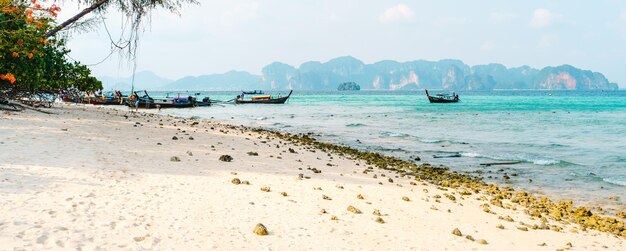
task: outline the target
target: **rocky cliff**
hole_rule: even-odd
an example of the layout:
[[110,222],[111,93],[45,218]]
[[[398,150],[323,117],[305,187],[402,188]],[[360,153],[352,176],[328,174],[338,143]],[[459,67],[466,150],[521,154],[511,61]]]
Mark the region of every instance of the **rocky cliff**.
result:
[[340,57],[324,63],[314,61],[303,63],[298,69],[281,63],[274,63],[265,67],[263,71],[263,79],[265,83],[271,85],[273,89],[330,90],[335,88],[338,84],[346,82],[359,82],[362,89],[393,90],[420,89],[425,88],[459,90],[525,89],[574,90],[589,90],[593,89],[614,90],[618,88],[616,83],[611,83],[600,73],[583,70],[567,65],[555,67],[547,67],[540,70],[525,66],[513,68],[508,68],[500,64],[469,66],[458,60],[451,60],[429,61],[421,60],[406,62],[399,62],[388,60],[366,65],[361,61],[352,57]]

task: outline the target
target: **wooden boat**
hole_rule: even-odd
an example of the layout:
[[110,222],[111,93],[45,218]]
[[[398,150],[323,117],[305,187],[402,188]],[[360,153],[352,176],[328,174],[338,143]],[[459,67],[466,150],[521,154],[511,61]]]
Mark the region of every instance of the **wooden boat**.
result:
[[204,98],[200,101],[196,101],[196,106],[200,107],[211,106],[212,104],[212,102],[209,97],[206,97]]
[[256,90],[252,91],[242,91],[243,94],[250,95],[258,95],[263,94],[265,93],[261,90]]
[[195,107],[196,103],[195,97],[190,96],[186,97],[180,97],[180,95],[176,97],[154,98],[148,95],[147,91],[144,91],[144,95],[140,96],[136,91],[134,97],[134,98],[124,103],[128,106],[134,108],[142,108],[146,109],[163,108],[186,108]]
[[284,104],[289,98],[293,91],[294,90],[291,90],[288,95],[283,97],[279,96],[275,98],[269,95],[258,96],[254,96],[250,99],[248,100],[244,99],[245,93],[242,93],[242,95],[238,95],[236,99],[233,101],[237,104]]
[[430,103],[454,103],[459,101],[459,99],[458,94],[453,93],[452,95],[448,94],[440,94],[442,93],[437,94],[434,96],[429,95],[428,90],[425,89],[426,96],[427,96]]

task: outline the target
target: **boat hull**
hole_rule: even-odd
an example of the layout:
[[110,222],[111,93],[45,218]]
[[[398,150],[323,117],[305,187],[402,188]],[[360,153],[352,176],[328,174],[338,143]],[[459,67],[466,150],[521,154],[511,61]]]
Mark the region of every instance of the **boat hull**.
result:
[[233,101],[237,104],[284,104],[290,97],[293,91],[290,91],[290,92],[287,96],[273,99],[265,99],[257,100],[251,99],[253,100],[236,99]]

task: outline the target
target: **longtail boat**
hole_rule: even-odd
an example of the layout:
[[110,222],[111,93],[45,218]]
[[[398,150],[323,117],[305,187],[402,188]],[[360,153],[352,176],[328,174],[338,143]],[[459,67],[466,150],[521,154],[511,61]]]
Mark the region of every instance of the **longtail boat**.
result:
[[245,93],[241,93],[243,94],[237,96],[234,101],[237,104],[284,104],[289,98],[293,91],[294,90],[291,90],[288,95],[283,97],[284,96],[273,97],[270,95],[256,96],[252,96],[251,99],[245,99]]
[[440,93],[433,96],[429,95],[428,90],[425,89],[425,92],[428,99],[430,103],[451,103],[458,102],[459,100],[458,94],[452,93],[454,94],[444,94]]
[[250,95],[258,95],[263,94],[265,93],[261,90],[256,90],[252,91],[242,91],[243,94]]
[[151,97],[144,89],[144,95],[140,96],[137,92],[134,93],[135,95],[133,99],[124,103],[131,108],[143,108],[147,109],[162,108],[188,108],[196,106],[196,100],[194,96],[182,97],[179,95],[175,97],[155,98]]

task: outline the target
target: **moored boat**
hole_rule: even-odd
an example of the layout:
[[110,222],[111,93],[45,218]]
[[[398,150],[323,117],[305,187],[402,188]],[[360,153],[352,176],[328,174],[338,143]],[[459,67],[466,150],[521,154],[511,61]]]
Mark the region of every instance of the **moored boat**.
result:
[[429,95],[428,89],[427,91],[425,88],[425,92],[428,99],[430,103],[452,103],[457,102],[459,101],[459,97],[457,93],[449,94],[445,94],[439,93],[433,96]]
[[263,94],[265,93],[261,90],[256,90],[252,91],[242,91],[243,94],[250,95],[258,95]]
[[191,96],[186,97],[182,97],[179,95],[176,97],[152,98],[144,89],[144,93],[141,97],[137,92],[134,92],[134,98],[127,102],[125,102],[126,105],[133,108],[143,108],[147,109],[162,108],[186,108],[195,107],[196,103],[195,97]]
[[284,104],[289,98],[293,91],[294,90],[291,90],[288,95],[283,97],[284,96],[273,97],[270,95],[256,96],[252,96],[251,99],[245,99],[245,93],[241,93],[243,94],[237,96],[234,101],[237,104]]

